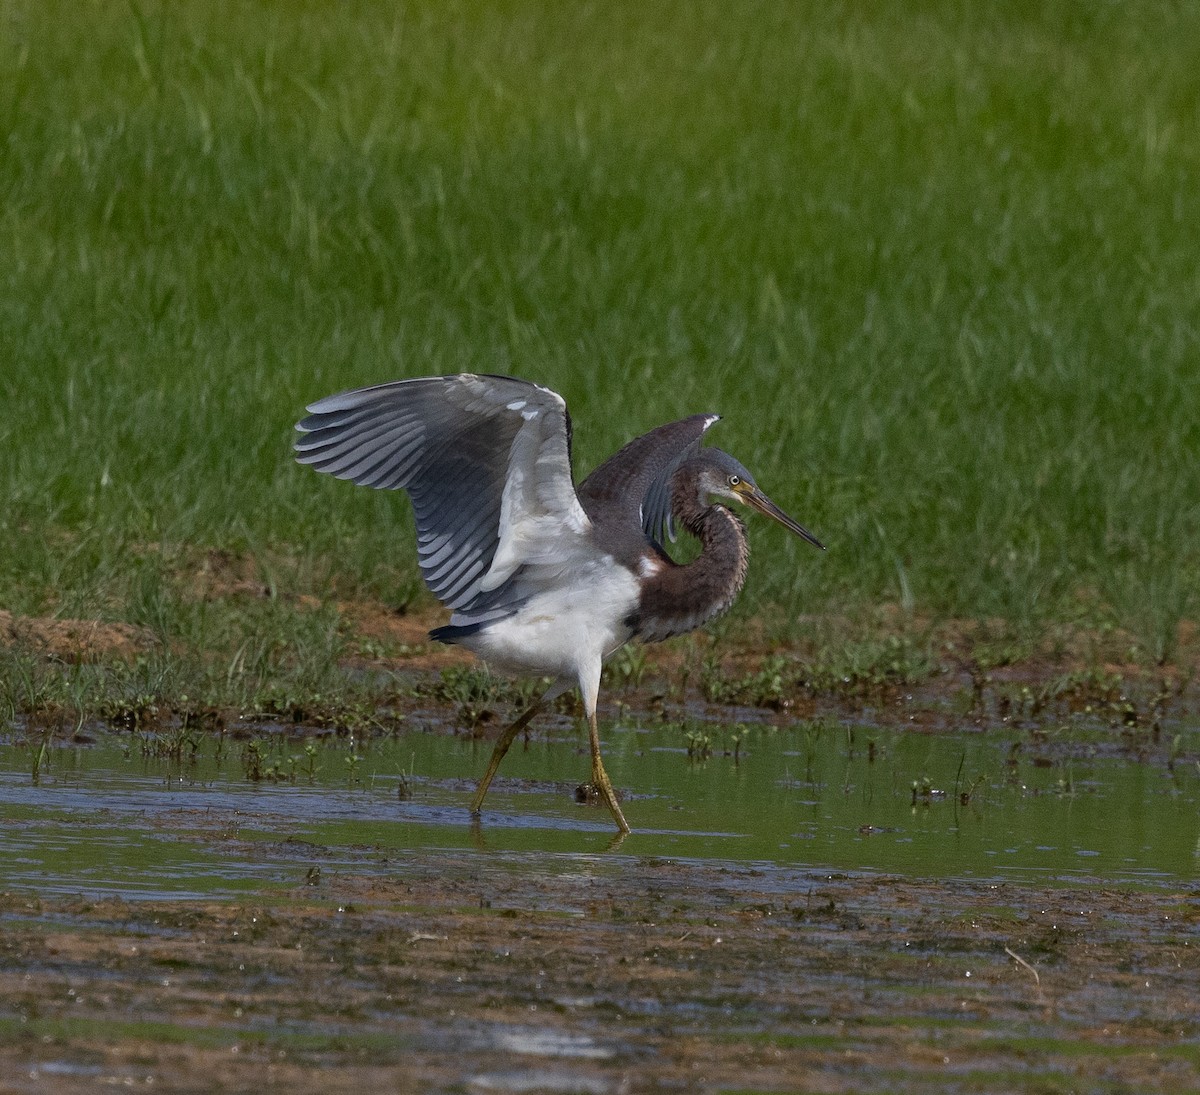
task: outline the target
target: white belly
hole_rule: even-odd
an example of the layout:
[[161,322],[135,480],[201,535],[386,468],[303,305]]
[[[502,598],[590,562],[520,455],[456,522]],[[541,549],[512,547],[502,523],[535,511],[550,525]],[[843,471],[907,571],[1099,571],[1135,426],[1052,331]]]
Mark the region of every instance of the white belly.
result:
[[517,613],[459,641],[492,666],[512,673],[579,680],[582,674],[599,673],[599,664],[631,638],[632,631],[625,623],[637,607],[639,591],[635,577],[626,569],[606,560],[592,564],[566,587],[550,589],[531,598]]

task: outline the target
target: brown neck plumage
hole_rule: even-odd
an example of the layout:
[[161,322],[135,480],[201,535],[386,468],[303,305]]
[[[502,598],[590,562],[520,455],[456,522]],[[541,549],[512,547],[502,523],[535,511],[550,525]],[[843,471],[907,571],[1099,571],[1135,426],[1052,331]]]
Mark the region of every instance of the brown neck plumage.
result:
[[739,518],[722,505],[702,506],[693,492],[677,493],[674,515],[677,522],[700,540],[702,552],[691,564],[679,565],[663,558],[661,566],[643,582],[635,632],[644,641],[659,641],[697,628],[728,609],[740,591],[745,580],[748,560],[748,547],[744,528]]

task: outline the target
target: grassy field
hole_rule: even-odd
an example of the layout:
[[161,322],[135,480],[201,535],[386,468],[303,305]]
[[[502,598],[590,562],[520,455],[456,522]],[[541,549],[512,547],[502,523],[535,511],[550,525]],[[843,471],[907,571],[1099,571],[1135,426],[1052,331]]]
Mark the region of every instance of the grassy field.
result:
[[[307,402],[335,390],[390,378],[466,370],[516,373],[562,391],[575,414],[577,472],[583,473],[631,436],[677,415],[714,410],[727,417],[711,437],[753,469],[763,487],[830,545],[824,556],[759,523],[743,617],[760,611],[784,638],[800,633],[799,614],[861,614],[894,603],[924,619],[997,619],[1017,634],[1065,623],[1124,630],[1147,661],[1173,658],[1177,628],[1200,592],[1200,8],[1174,3],[694,3],[88,2],[0,2],[0,396],[0,607],[17,614],[128,620],[185,646],[225,648],[267,665],[275,632],[316,672],[341,641],[332,616],[297,607],[303,595],[405,602],[420,594],[406,502],[321,478],[291,462],[292,426]],[[249,562],[278,599],[253,609],[257,648],[244,650],[245,617],[189,597],[196,571],[214,550]]]

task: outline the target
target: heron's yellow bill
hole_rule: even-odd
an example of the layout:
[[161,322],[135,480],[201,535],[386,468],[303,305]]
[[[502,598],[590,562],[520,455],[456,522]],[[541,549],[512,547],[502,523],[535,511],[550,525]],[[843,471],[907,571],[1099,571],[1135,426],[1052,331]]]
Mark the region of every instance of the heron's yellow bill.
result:
[[735,490],[743,501],[752,508],[778,522],[795,534],[819,549],[825,551],[825,546],[813,535],[781,509],[757,487],[743,481]]

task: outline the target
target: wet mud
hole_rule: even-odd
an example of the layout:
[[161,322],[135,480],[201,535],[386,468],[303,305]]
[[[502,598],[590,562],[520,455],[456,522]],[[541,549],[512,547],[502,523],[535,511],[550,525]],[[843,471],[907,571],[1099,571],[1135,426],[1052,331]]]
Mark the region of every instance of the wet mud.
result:
[[1180,1091],[1200,1089],[1200,910],[1195,893],[952,881],[924,882],[889,876],[718,866],[625,856],[418,852],[391,856],[387,871],[330,867],[319,848],[288,841],[270,852],[292,858],[302,885],[233,902],[0,897],[0,1092],[72,1093],[112,1088],[161,1091],[639,1092],[860,1091]]

